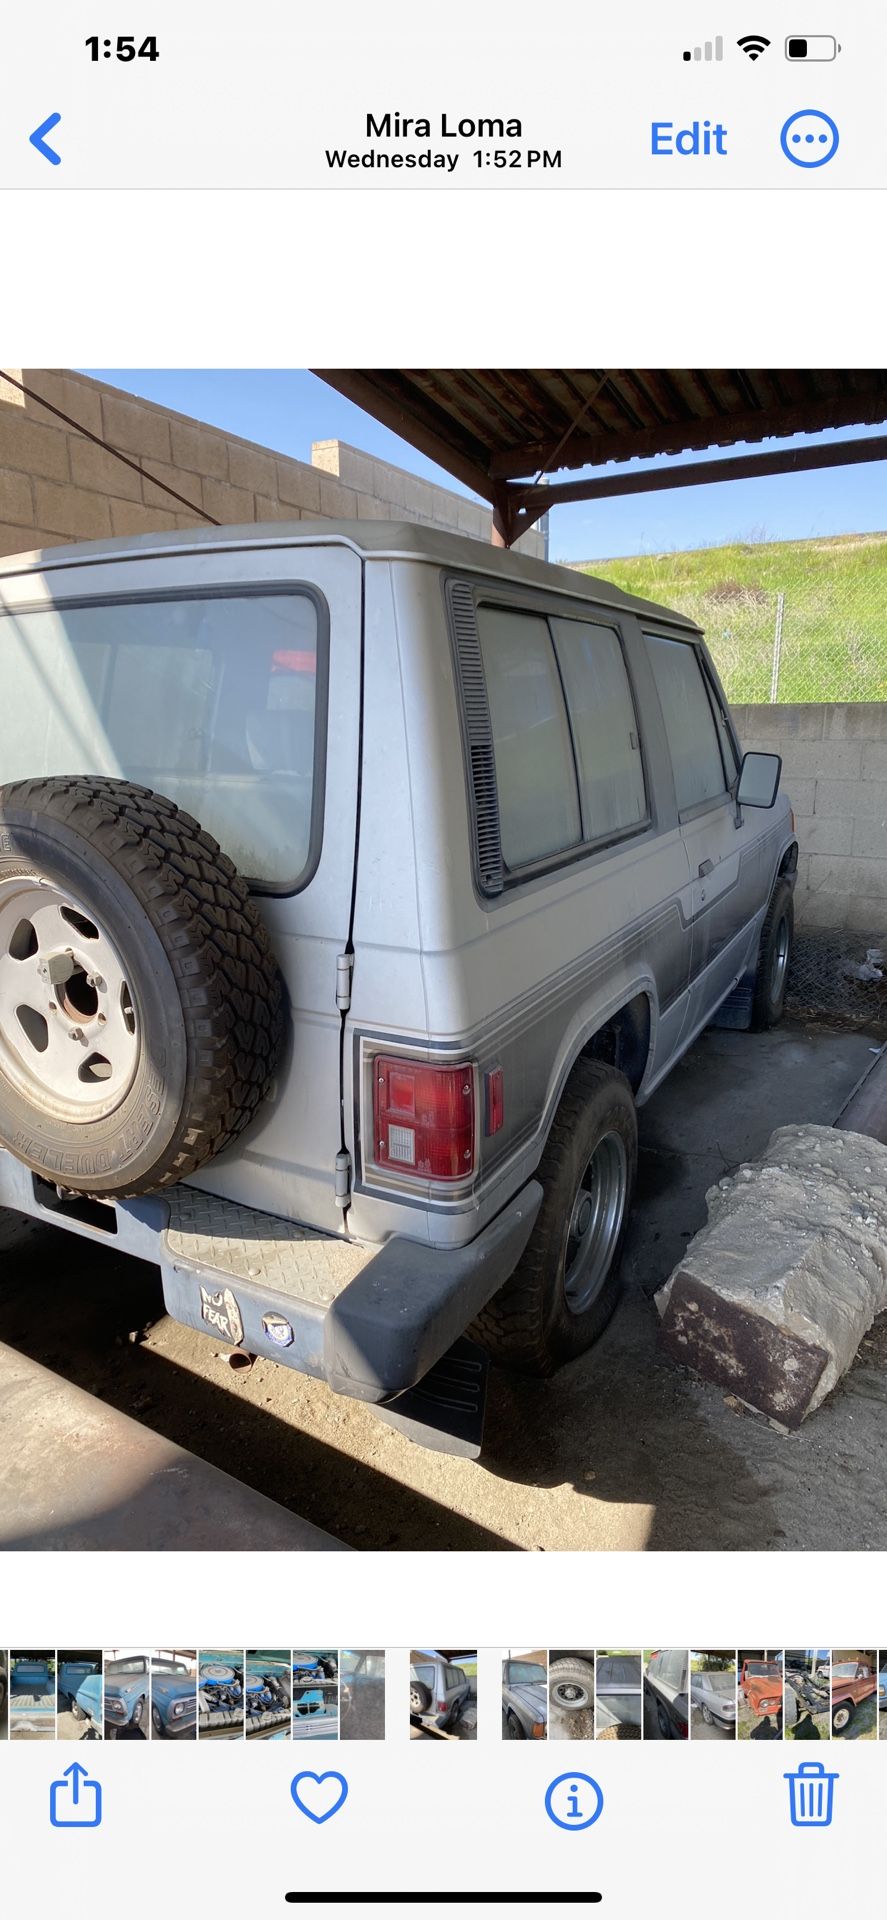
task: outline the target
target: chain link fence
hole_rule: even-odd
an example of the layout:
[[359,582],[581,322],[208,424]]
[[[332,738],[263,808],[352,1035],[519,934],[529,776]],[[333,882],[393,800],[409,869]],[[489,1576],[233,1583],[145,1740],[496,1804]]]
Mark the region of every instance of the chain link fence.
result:
[[589,564],[586,571],[600,573],[630,591],[686,613],[703,629],[729,699],[736,704],[887,701],[887,533],[791,543],[754,543]]

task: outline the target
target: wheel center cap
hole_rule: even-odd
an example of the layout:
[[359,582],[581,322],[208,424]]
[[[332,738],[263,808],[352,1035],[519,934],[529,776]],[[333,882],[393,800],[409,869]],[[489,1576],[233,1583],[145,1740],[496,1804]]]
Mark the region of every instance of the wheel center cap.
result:
[[590,1196],[583,1194],[580,1199],[575,1218],[575,1235],[580,1238],[587,1233],[591,1220],[592,1206]]

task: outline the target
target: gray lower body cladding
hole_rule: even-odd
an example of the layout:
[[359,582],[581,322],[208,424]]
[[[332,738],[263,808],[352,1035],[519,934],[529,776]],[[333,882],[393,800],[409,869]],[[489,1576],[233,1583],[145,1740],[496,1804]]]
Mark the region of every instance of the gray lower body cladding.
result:
[[469,1245],[456,1249],[435,1248],[394,1235],[378,1249],[321,1235],[187,1187],[107,1206],[109,1232],[43,1203],[29,1169],[0,1150],[0,1204],[160,1266],[166,1308],[172,1317],[219,1341],[323,1379],[339,1394],[378,1404],[414,1386],[438,1362],[512,1273],[529,1239],[543,1196],[538,1182],[531,1181]]

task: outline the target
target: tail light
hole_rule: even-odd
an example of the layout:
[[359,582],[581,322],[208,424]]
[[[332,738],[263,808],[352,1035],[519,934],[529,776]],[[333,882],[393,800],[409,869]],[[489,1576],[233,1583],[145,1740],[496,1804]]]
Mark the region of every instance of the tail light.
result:
[[471,1063],[437,1065],[400,1057],[377,1055],[373,1062],[374,1161],[377,1165],[400,1173],[456,1183],[472,1176],[476,1163],[475,1070]]

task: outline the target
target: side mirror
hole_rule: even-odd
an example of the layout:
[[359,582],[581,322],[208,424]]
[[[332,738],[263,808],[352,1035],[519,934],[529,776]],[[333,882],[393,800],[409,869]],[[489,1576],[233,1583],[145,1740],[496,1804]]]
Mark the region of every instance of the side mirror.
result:
[[736,793],[736,807],[749,806],[768,809],[774,805],[779,789],[782,761],[781,755],[762,752],[748,752],[743,756]]

